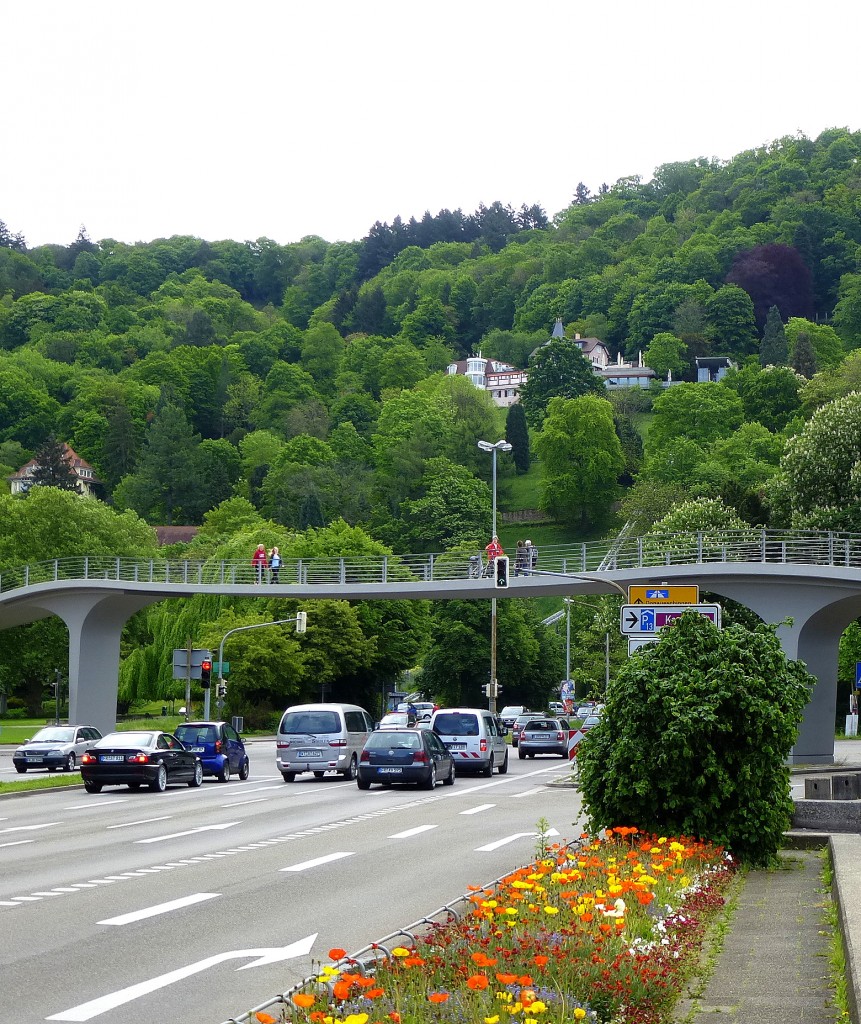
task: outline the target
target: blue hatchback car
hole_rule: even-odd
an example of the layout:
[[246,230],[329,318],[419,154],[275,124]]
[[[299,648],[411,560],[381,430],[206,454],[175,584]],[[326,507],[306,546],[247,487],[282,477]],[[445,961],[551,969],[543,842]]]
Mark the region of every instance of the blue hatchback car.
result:
[[236,774],[242,780],[247,779],[249,774],[249,761],[243,741],[231,724],[224,722],[204,721],[183,723],[175,729],[174,734],[182,743],[185,748],[200,757],[205,775],[214,776],[221,782],[228,782],[232,774]]

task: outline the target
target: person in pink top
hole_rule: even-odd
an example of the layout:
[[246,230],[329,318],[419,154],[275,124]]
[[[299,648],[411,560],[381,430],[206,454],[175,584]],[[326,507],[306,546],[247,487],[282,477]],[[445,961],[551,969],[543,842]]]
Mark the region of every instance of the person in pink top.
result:
[[258,544],[251,561],[251,563],[256,575],[256,581],[258,584],[263,582],[264,572],[268,565],[268,560],[265,545]]
[[490,543],[486,546],[485,550],[487,558],[486,574],[490,576],[493,572],[493,566],[496,558],[502,556],[504,552],[497,535],[494,535]]

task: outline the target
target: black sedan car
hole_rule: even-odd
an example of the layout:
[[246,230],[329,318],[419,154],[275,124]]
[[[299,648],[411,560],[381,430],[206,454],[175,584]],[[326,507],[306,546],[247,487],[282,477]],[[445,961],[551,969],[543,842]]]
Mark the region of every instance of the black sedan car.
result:
[[533,718],[524,725],[519,735],[518,757],[524,760],[527,756],[533,757],[537,754],[554,754],[568,758],[568,725],[567,721],[555,718]]
[[110,732],[90,748],[81,761],[81,773],[87,793],[99,793],[104,785],[125,785],[134,790],[146,784],[153,792],[163,792],[170,783],[184,783],[191,787],[200,787],[203,776],[203,766],[199,755],[186,749],[175,735],[159,731]]
[[359,789],[368,790],[373,782],[389,787],[392,783],[414,783],[425,789],[433,789],[439,779],[446,785],[452,785],[455,780],[455,769],[452,755],[436,734],[432,730],[416,728],[392,728],[373,732],[366,741],[358,763],[357,784]]

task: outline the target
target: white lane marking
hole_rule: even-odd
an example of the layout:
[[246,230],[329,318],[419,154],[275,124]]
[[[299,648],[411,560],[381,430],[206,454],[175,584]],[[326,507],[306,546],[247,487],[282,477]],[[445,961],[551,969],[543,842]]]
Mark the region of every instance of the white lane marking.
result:
[[336,852],[327,855],[280,869],[282,871],[298,872],[328,863],[340,859],[354,855],[352,852]]
[[248,788],[243,791],[248,793],[256,793],[264,791],[277,790],[284,790],[284,785],[283,782],[281,784],[269,786],[258,786],[255,788]]
[[166,815],[148,819],[145,819],[106,826],[107,829],[117,829],[156,822],[171,819],[174,815]]
[[518,793],[510,794],[511,798],[513,799],[532,796],[546,791],[546,787],[542,786]]
[[64,808],[66,810],[89,809],[100,808],[109,806],[120,803],[127,802],[128,798],[117,798],[115,799],[105,799],[97,801],[91,801],[87,803],[79,805],[74,805]]
[[224,952],[126,988],[77,1006],[47,1018],[49,1020],[84,1022],[124,1004],[231,959],[255,958],[252,962],[241,966],[239,970],[276,963],[305,955],[309,953],[317,937],[316,933],[284,947],[241,950]]
[[61,822],[48,822],[48,823],[23,826],[16,826],[0,829],[0,834],[7,834],[15,832],[28,831],[33,831],[51,827],[55,825],[61,824]]
[[221,807],[227,808],[240,806],[258,802],[266,802],[267,798],[263,797],[258,798],[254,798],[221,804]]
[[11,907],[18,907],[23,904],[13,901],[0,901],[0,906]]
[[26,840],[18,840],[10,842],[0,844],[0,848],[12,847],[13,846],[31,844],[33,840],[28,839]]
[[226,829],[238,824],[238,821],[200,827],[175,833],[134,841],[139,844],[147,844],[169,840],[210,831],[217,831]]
[[25,896],[21,896],[15,897],[13,899],[18,902],[36,902],[41,900],[41,897],[30,895]]
[[34,896],[41,897],[52,897],[60,895],[60,892],[48,891],[35,891],[31,894]]
[[219,897],[220,893],[197,893],[143,909],[138,911],[131,912],[111,918],[97,921],[97,924],[119,926],[170,912],[208,900]]
[[470,815],[482,812],[486,810],[494,808],[496,804],[482,804],[462,811],[458,814],[465,815]]
[[[533,838],[538,836],[538,832],[522,832],[510,835],[504,838],[477,848],[475,848],[475,852],[491,852],[503,846],[522,838]],[[549,836],[560,835],[556,829],[551,829],[543,834]]]
[[393,839],[402,839],[411,837],[436,828],[436,825],[427,824],[426,825],[418,826],[389,836],[386,838]]

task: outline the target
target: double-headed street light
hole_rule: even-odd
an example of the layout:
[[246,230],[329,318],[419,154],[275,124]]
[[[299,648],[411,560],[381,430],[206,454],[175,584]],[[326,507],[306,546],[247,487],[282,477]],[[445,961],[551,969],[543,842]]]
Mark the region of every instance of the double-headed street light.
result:
[[[483,451],[492,453],[492,536],[497,536],[497,451],[509,452],[514,447],[503,438],[494,443],[481,440],[477,442],[478,448]],[[496,669],[497,656],[496,651],[497,614],[496,597],[491,599],[491,652],[490,679],[488,689],[488,707],[492,715],[496,713],[497,682]]]

